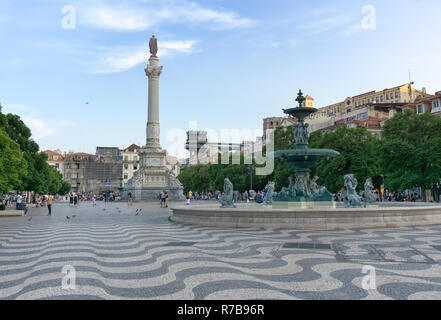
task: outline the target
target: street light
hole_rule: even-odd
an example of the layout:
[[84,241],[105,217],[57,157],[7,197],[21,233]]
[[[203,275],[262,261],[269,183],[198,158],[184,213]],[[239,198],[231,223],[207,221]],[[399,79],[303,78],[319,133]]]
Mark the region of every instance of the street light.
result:
[[255,169],[254,164],[253,166],[252,164],[248,166],[248,168],[250,176],[250,190],[253,190],[253,182],[252,178],[253,176],[253,172]]

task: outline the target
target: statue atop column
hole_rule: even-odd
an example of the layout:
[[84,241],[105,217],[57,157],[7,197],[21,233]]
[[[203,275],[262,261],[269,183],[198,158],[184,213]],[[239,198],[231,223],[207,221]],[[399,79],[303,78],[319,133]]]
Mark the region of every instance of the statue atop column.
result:
[[153,35],[149,42],[149,46],[151,55],[153,57],[157,57],[158,47],[157,38]]

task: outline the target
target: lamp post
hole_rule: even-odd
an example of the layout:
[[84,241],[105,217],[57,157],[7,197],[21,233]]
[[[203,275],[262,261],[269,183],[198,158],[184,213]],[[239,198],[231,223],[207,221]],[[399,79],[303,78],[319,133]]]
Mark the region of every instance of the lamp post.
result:
[[248,168],[250,176],[250,190],[253,190],[253,172],[255,168],[254,165],[253,166],[252,164],[248,166]]

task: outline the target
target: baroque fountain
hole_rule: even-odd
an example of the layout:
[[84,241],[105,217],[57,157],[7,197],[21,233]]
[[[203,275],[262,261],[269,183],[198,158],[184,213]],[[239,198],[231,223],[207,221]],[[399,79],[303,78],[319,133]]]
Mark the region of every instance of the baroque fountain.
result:
[[279,192],[275,193],[275,183],[270,181],[266,187],[267,196],[263,205],[252,203],[234,203],[234,187],[229,179],[225,176],[224,193],[220,199],[221,207],[217,204],[186,206],[179,206],[172,208],[173,214],[169,219],[174,222],[203,225],[213,227],[252,227],[325,230],[343,228],[357,228],[415,226],[441,224],[441,206],[428,204],[407,205],[376,202],[371,178],[364,185],[364,195],[360,196],[357,192],[358,181],[353,174],[346,174],[344,178],[345,198],[344,204],[334,202],[334,196],[324,187],[318,185],[318,176],[311,177],[311,170],[317,166],[322,161],[330,160],[340,155],[337,151],[326,149],[309,149],[309,125],[304,121],[308,116],[317,112],[317,109],[304,107],[305,98],[300,90],[297,99],[298,107],[282,110],[288,115],[298,120],[294,125],[295,149],[283,150],[270,153],[266,156],[283,161],[292,168],[295,178],[289,177],[290,184]]
[[317,202],[333,202],[334,196],[324,187],[317,185],[318,176],[311,178],[311,169],[317,166],[323,160],[329,160],[341,154],[338,151],[326,149],[308,149],[310,135],[309,126],[305,121],[306,117],[317,112],[319,110],[308,107],[304,107],[305,98],[300,90],[296,100],[300,105],[297,107],[283,110],[285,114],[299,121],[294,125],[295,130],[294,134],[296,145],[295,149],[276,151],[272,156],[276,159],[283,161],[289,166],[295,168],[295,182],[292,176],[289,179],[291,184],[287,187],[282,189],[274,198],[266,202],[270,205],[274,202],[294,202],[312,205]]

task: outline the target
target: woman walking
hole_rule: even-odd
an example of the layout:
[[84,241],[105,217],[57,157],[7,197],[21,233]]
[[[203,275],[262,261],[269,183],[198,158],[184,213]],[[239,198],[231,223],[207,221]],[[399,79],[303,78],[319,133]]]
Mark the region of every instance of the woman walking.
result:
[[52,215],[52,211],[53,197],[52,195],[48,195],[47,204],[48,212],[48,216],[51,216]]
[[94,194],[92,199],[93,205],[94,208],[96,205],[96,195]]

